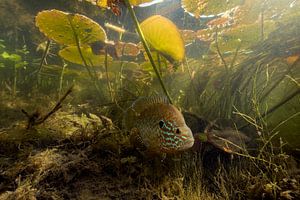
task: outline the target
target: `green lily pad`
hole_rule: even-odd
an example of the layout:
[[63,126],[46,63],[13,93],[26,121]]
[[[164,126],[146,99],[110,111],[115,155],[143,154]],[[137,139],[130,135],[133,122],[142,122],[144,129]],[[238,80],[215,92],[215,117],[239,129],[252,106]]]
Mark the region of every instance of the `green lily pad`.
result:
[[[89,66],[100,66],[104,65],[105,57],[104,55],[95,55],[92,51],[91,47],[87,46],[89,47],[81,47],[81,51],[83,55],[84,58]],[[80,55],[78,51],[77,46],[69,46],[59,51],[59,55],[66,60],[73,63],[77,64],[84,65],[84,64]],[[108,56],[108,61],[111,62],[113,61],[112,57]]]
[[74,35],[75,33],[78,38],[81,45],[88,44],[98,41],[106,41],[107,38],[104,29],[98,24],[91,19],[85,16],[78,14],[72,14],[64,12],[57,10],[46,10],[38,13],[36,17],[36,25],[39,29],[42,32],[49,38],[60,44],[67,45],[76,45],[76,41]]
[[[241,43],[241,49],[244,49],[250,47],[250,46],[255,44],[261,40],[261,24],[257,22],[257,23],[247,25],[243,25],[229,29],[225,32],[223,34],[219,34],[218,40],[218,44],[221,52],[234,51]],[[272,21],[265,21],[264,26],[264,34],[265,38],[267,37],[269,33],[273,31],[276,27],[275,23]],[[216,45],[215,41],[211,43],[210,50],[214,51],[215,53],[216,49]]]
[[214,14],[215,15],[225,11],[243,3],[243,0],[226,0],[228,1],[222,0],[223,1],[217,0],[182,0],[182,7],[185,11],[190,13],[194,15],[197,18],[201,16],[199,15],[210,15]]
[[151,48],[159,52],[169,60],[179,62],[183,60],[185,53],[184,42],[179,31],[174,23],[168,19],[159,15],[155,15],[148,18],[141,23],[141,28],[144,35]]

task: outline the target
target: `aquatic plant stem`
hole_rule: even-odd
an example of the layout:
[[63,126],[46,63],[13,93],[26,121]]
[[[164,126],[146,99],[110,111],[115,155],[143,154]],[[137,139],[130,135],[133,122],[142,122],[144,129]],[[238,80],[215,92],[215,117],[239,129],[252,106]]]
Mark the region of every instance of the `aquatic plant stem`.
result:
[[59,89],[58,96],[60,99],[61,95],[62,88],[63,82],[64,72],[67,65],[63,60],[63,63],[62,70],[60,76]]
[[264,14],[266,7],[266,1],[264,1],[261,6],[261,13],[260,17],[261,29],[261,39],[263,42],[264,38],[264,28],[265,30],[264,24],[265,18],[264,20],[265,16],[264,17],[265,13]]
[[42,57],[37,73],[37,84],[39,85],[41,81],[41,78],[40,73],[42,69],[43,65],[45,62],[47,55],[48,55],[51,43],[51,41],[52,40],[48,39],[46,45],[46,47],[43,53]]
[[84,65],[88,72],[88,73],[92,80],[95,86],[95,87],[100,94],[101,91],[97,84],[95,79],[92,74],[90,69],[89,68],[89,67],[82,53],[80,46],[80,42],[78,38],[78,36],[75,29],[73,24],[72,22],[71,15],[68,15],[68,19],[72,29],[74,37],[76,43],[77,49],[82,60]]
[[111,97],[111,101],[114,101],[114,97],[111,85],[109,80],[108,69],[108,53],[106,48],[105,51],[105,61],[104,59],[105,70],[107,82],[108,89]]
[[13,91],[12,95],[15,96],[16,96],[16,89],[17,85],[16,87],[17,83],[17,70],[16,63],[14,63],[14,76],[13,87]]
[[146,52],[151,64],[162,87],[162,88],[170,103],[172,104],[172,100],[163,82],[162,77],[161,77],[157,68],[154,61],[150,51],[150,49],[147,43],[143,34],[136,16],[134,11],[132,7],[129,2],[129,0],[124,0],[125,3],[133,20],[136,27],[136,29],[139,35]]
[[216,32],[215,35],[216,33],[215,40],[216,48],[217,52],[223,63],[226,70],[227,75],[229,70],[227,64],[222,54],[221,54],[218,42],[218,31],[216,28]]
[[46,45],[46,47],[43,53],[41,61],[39,65],[38,71],[37,74],[38,72],[38,76],[40,72],[46,59],[47,55],[48,55],[51,42],[52,41],[48,39]]

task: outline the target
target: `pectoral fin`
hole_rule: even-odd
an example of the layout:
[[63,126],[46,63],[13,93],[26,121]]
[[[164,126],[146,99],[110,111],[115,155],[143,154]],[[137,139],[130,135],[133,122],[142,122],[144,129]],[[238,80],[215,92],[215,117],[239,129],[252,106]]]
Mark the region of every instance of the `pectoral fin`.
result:
[[137,148],[138,150],[142,151],[146,151],[147,149],[147,148],[142,139],[139,133],[139,130],[136,128],[132,128],[130,132],[131,132],[130,139],[131,144]]

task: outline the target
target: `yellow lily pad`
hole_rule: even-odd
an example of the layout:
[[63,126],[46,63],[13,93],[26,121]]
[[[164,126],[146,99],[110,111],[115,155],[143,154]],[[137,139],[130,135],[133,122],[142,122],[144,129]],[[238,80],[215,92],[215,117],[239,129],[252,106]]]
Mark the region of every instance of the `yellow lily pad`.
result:
[[[59,51],[59,55],[66,60],[73,63],[81,65],[85,65],[84,64],[80,55],[78,51],[77,46],[69,46]],[[89,66],[100,66],[104,65],[105,57],[104,55],[95,55],[92,51],[91,47],[87,46],[88,47],[81,47],[81,51],[83,55],[84,58]],[[108,56],[108,61],[111,62],[113,61],[112,57]]]
[[222,0],[182,0],[182,7],[185,11],[190,13],[194,15],[197,18],[201,16],[199,15],[205,15],[218,14],[234,7],[243,3],[243,0],[226,0],[228,1]]
[[129,0],[130,4],[136,6],[141,4],[146,3],[153,1],[154,0]]
[[141,23],[141,28],[144,35],[147,41],[151,48],[159,52],[169,60],[174,61],[180,62],[184,59],[185,53],[184,42],[179,31],[174,23],[168,19],[159,15],[155,15],[148,18]]
[[107,38],[104,30],[99,24],[95,22],[91,19],[85,16],[78,14],[72,14],[53,9],[55,10],[47,10],[39,12],[36,17],[36,25],[39,29],[42,32],[49,38],[60,44],[67,45],[76,45],[74,34],[76,34],[78,38],[81,45],[89,44],[96,41],[106,41]]

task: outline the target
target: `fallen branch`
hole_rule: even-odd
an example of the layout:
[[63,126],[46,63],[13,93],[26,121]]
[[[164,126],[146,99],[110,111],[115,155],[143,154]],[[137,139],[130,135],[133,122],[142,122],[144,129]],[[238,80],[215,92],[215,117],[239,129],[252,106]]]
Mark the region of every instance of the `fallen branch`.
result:
[[31,114],[30,114],[26,111],[23,109],[21,110],[25,115],[28,119],[27,129],[31,129],[33,126],[41,124],[62,107],[62,103],[66,98],[72,91],[73,89],[73,84],[59,100],[56,104],[47,114],[43,115],[38,110]]

